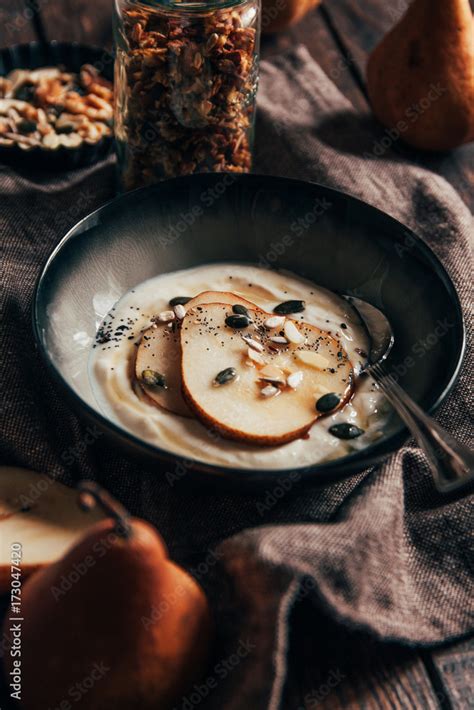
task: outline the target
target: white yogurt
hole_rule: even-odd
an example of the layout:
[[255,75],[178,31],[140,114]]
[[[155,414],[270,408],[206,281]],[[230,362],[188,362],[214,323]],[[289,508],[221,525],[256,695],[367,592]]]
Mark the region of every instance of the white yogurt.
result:
[[[357,386],[352,400],[341,410],[316,422],[309,433],[309,437],[276,447],[260,447],[227,440],[210,433],[199,421],[170,413],[139,398],[132,387],[130,368],[141,331],[149,326],[154,315],[169,308],[168,301],[175,296],[194,296],[204,291],[231,291],[249,300],[269,312],[282,301],[300,299],[306,302],[305,312],[291,317],[314,325],[339,339],[347,352],[357,374],[360,370],[361,352],[367,352],[368,344],[365,331],[346,302],[330,292],[287,272],[277,272],[247,265],[218,263],[158,276],[138,285],[122,297],[105,318],[103,329],[108,332],[122,327],[117,338],[91,348],[89,372],[92,387],[99,406],[108,418],[120,424],[140,439],[173,453],[208,463],[247,469],[283,469],[301,467],[337,458],[367,446],[383,435],[383,427],[388,415],[387,405],[369,377],[356,378]],[[348,441],[339,440],[328,432],[330,425],[342,422],[354,423],[366,432],[358,438]]]

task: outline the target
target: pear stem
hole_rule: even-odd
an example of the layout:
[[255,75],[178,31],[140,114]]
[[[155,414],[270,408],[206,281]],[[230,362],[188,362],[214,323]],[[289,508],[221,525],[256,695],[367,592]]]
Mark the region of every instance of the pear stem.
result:
[[79,482],[78,486],[79,496],[78,502],[80,507],[85,510],[90,510],[96,506],[99,505],[105,513],[116,521],[116,533],[126,538],[130,537],[132,531],[128,520],[130,516],[127,510],[103,488],[93,481],[84,480]]

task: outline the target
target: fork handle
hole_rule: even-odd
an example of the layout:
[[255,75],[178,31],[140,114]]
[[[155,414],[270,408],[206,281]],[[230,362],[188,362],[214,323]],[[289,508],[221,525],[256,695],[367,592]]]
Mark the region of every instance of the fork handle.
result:
[[409,428],[427,457],[435,484],[438,490],[442,492],[452,491],[465,485],[474,479],[474,452],[468,447],[457,441],[441,426],[418,406],[391,375],[384,372],[380,366],[375,366],[370,370],[373,378],[404,422]]

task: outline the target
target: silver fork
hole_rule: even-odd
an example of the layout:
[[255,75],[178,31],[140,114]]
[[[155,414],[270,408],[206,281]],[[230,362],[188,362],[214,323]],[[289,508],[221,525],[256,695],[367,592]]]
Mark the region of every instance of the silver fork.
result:
[[389,321],[380,310],[360,299],[350,296],[345,297],[357,312],[368,331],[371,341],[371,351],[364,369],[371,374],[374,380],[407,426],[426,455],[436,487],[442,492],[452,491],[474,480],[474,452],[466,446],[456,440],[442,427],[419,407],[403,389],[392,375],[386,371],[384,363],[394,343],[393,333]]

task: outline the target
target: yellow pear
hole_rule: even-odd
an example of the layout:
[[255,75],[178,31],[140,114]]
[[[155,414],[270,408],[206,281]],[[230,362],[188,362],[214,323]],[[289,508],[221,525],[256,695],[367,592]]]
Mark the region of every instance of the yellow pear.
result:
[[376,117],[405,142],[417,148],[434,151],[449,150],[474,139],[474,26],[469,0],[414,0],[401,20],[383,39],[370,56],[367,71],[367,82],[370,101]]
[[6,617],[4,631],[9,643],[6,656],[5,673],[10,691],[24,710],[64,710],[77,706],[84,710],[170,710],[206,668],[211,636],[210,613],[206,596],[195,580],[181,568],[169,560],[165,544],[155,529],[143,520],[128,517],[120,505],[94,484],[87,484],[87,496],[99,500],[110,516],[90,527],[84,536],[59,561],[32,574],[24,584],[20,601],[14,601]]
[[77,491],[68,487],[49,477],[30,470],[3,465],[0,469],[0,594],[10,592],[12,577],[12,555],[17,558],[17,562],[21,567],[21,577],[23,581],[33,572],[58,560],[77,541],[82,538],[89,528],[105,516],[98,510],[84,511],[77,506]]
[[298,22],[311,10],[315,7],[320,4],[321,0],[263,0],[262,11],[262,31],[265,33],[271,33],[283,31],[288,27]]

